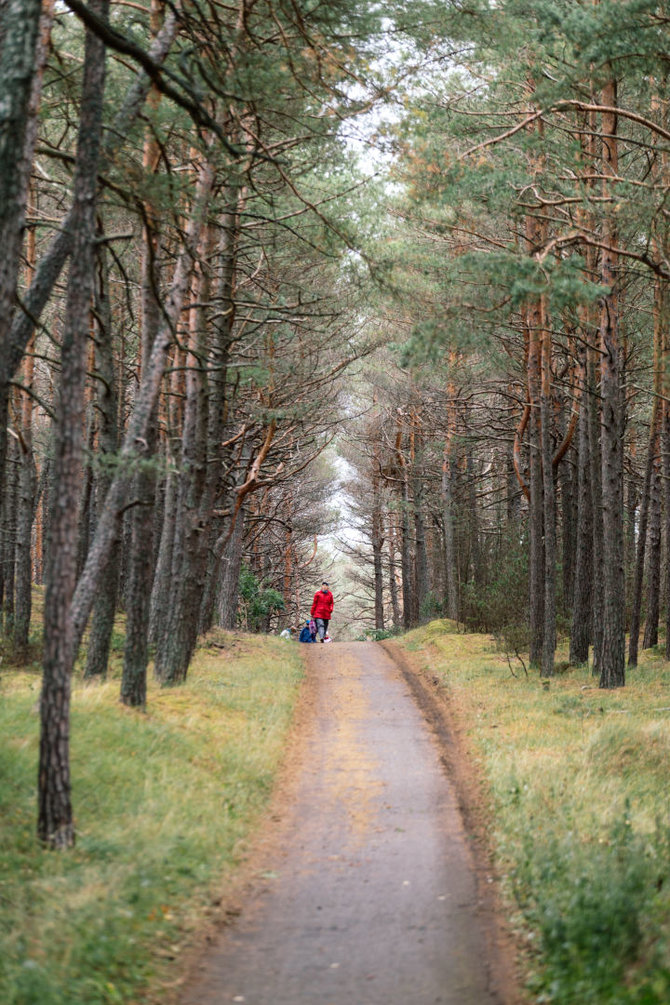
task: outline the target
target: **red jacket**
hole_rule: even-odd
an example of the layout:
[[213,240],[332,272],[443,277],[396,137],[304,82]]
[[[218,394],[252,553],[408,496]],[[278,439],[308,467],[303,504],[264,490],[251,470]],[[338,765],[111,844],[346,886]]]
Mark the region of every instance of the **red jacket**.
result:
[[312,617],[326,620],[330,620],[333,610],[334,602],[332,593],[328,589],[326,592],[319,590],[314,596],[311,611]]

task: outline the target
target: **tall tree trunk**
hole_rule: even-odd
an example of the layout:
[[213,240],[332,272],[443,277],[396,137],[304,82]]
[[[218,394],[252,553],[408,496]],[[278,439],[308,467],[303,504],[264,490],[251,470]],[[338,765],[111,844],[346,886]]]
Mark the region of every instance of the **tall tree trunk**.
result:
[[170,470],[166,481],[162,525],[160,533],[160,542],[156,562],[150,601],[149,642],[157,646],[166,628],[172,563],[172,551],[174,539],[178,487],[176,473]]
[[[118,448],[118,395],[113,350],[113,323],[110,296],[107,252],[104,243],[100,243],[98,250],[98,280],[96,292],[95,359],[95,375],[97,379],[98,449],[102,458],[111,462]],[[107,573],[97,592],[89,636],[86,665],[84,674],[86,678],[104,677],[107,671],[118,591],[120,558],[118,541],[111,551]],[[112,465],[108,463],[100,466],[95,479],[94,505],[97,519],[102,511],[107,493],[110,489]]]
[[412,418],[412,443],[411,452],[412,474],[412,496],[414,516],[415,556],[415,579],[414,616],[417,624],[421,617],[429,591],[426,534],[424,511],[424,500],[425,494],[422,474],[420,468],[421,461],[422,439],[418,426],[419,422],[417,414],[414,410]]
[[26,150],[26,140],[30,135],[30,103],[37,63],[36,54],[41,8],[40,0],[5,0],[3,7],[3,21],[0,39],[0,245],[2,252],[0,259],[0,496],[5,482],[6,436],[9,399],[9,381],[13,374],[10,363],[10,330],[20,264],[29,174],[32,150]]
[[658,627],[660,612],[661,550],[661,482],[660,435],[657,439],[658,448],[654,460],[651,484],[649,532],[648,575],[648,595],[643,644],[644,649],[650,648],[658,644]]
[[581,348],[580,380],[581,386],[578,426],[577,475],[577,518],[575,568],[571,633],[570,640],[570,664],[577,665],[587,663],[592,630],[593,535],[593,518],[591,472],[589,444],[589,400],[587,382],[586,349]]
[[241,508],[238,512],[234,527],[225,545],[222,557],[221,570],[221,576],[218,601],[218,622],[221,627],[227,630],[234,630],[237,625],[237,615],[239,592],[239,584],[244,536],[244,512]]
[[387,539],[388,540],[389,562],[389,587],[393,617],[393,624],[394,628],[399,629],[401,625],[401,615],[397,581],[396,577],[397,573],[397,569],[396,556],[397,552],[396,541],[397,529],[395,516],[392,512],[388,514],[389,523]]
[[372,508],[372,521],[371,536],[373,555],[374,585],[375,629],[384,630],[383,573],[383,565],[382,560],[384,540],[383,533],[383,516],[381,502],[381,491],[379,467],[379,441],[375,440],[375,455],[373,460],[372,483],[373,493]]
[[544,302],[540,300],[539,313],[541,348],[541,439],[544,516],[544,615],[542,661],[542,677],[553,677],[556,640],[556,508],[552,440],[553,403],[552,370],[552,339]]
[[[49,246],[37,265],[30,287],[23,298],[25,309],[0,320],[0,430],[5,430],[7,423],[9,383],[20,364],[35,327],[35,321],[39,320],[72,250],[76,214],[74,205],[59,226]],[[151,79],[141,70],[129,89],[102,148],[100,168],[115,158],[132,132],[131,128],[140,113],[150,89]],[[177,33],[177,18],[171,13],[166,16],[164,25],[149,53],[155,64],[163,65]],[[9,188],[17,184],[17,202],[13,209],[0,192],[0,214],[6,205],[8,210],[7,225],[10,230],[22,220],[24,210],[19,207],[21,183],[17,183],[13,167],[8,176],[0,162],[0,176],[6,177]],[[16,100],[21,89],[11,72],[5,73],[0,64],[0,72],[7,87],[17,91],[9,106],[11,121],[18,107]],[[40,4],[34,0],[12,0],[11,5],[19,20],[35,7],[39,16]],[[9,138],[9,158],[16,163],[17,137],[20,133],[18,126],[1,133]],[[0,486],[4,482],[5,440],[0,435]],[[3,231],[0,232],[6,262],[15,260]],[[26,137],[24,164],[32,158],[29,140],[32,134],[29,121]],[[49,16],[50,0],[44,0],[42,7],[43,19]],[[31,54],[31,73],[41,65]],[[37,103],[33,78],[32,100],[35,114]],[[9,58],[10,50],[3,45],[2,59]],[[27,170],[22,166],[24,181],[27,186]],[[4,310],[0,293],[0,315]],[[27,20],[22,30],[29,28]],[[0,227],[5,225],[0,215]],[[1,148],[0,158],[6,156]],[[15,259],[18,268],[18,252]]]
[[[617,289],[618,283],[617,229],[614,215],[605,215],[603,226],[603,245],[601,261],[601,282],[608,291],[601,299],[600,317],[601,387],[602,406],[601,433],[602,443],[603,617],[602,665],[600,671],[600,687],[607,689],[625,685],[625,574],[623,566],[623,454],[624,404],[621,385],[623,365],[619,334]],[[604,193],[609,197],[611,193],[609,178],[618,175],[617,111],[602,112],[602,142]],[[603,88],[602,103],[608,108],[617,109],[617,85],[613,76]]]
[[599,386],[597,380],[597,350],[588,349],[589,391],[588,395],[589,421],[589,451],[591,472],[592,520],[593,535],[592,606],[593,643],[592,674],[600,676],[602,662],[603,628],[603,605],[604,601],[603,582],[603,529],[602,506],[602,458],[600,428],[600,403]]
[[15,589],[17,522],[17,517],[21,464],[21,454],[19,444],[14,435],[8,448],[8,467],[3,506],[2,537],[3,592],[4,592],[2,613],[4,622],[4,629],[8,637],[13,637],[15,622]]
[[177,259],[170,291],[165,302],[161,326],[142,377],[119,456],[120,461],[96,528],[95,536],[73,598],[73,617],[75,650],[80,643],[100,579],[105,570],[118,533],[120,519],[123,512],[129,485],[131,461],[137,454],[137,444],[146,439],[158,397],[165,368],[168,350],[173,340],[173,333],[189,283],[192,265],[204,223],[204,216],[213,184],[213,174],[210,165],[205,164],[200,174],[184,244]]
[[[206,474],[207,387],[202,363],[206,358],[206,335],[204,329],[204,312],[201,306],[190,310],[190,351],[186,363],[186,397],[175,532],[172,561],[172,583],[167,628],[160,641],[156,655],[156,674],[166,684],[179,683],[185,679],[197,636],[198,617],[204,584],[204,571],[201,567],[205,529],[200,522],[200,507]],[[202,274],[199,270],[194,278],[192,293],[194,304],[206,302],[208,298]],[[206,248],[202,247],[200,261],[206,258]]]
[[529,594],[530,616],[530,664],[536,668],[541,665],[544,645],[545,605],[544,538],[544,521],[542,455],[541,374],[541,343],[539,329],[529,312],[528,323],[528,400],[530,405],[529,436],[529,486],[530,490],[529,511]]
[[[666,551],[665,582],[666,604],[666,660],[670,660],[670,404],[666,399],[663,403],[662,444],[662,452],[664,484],[665,529]],[[667,390],[663,393],[667,395]]]
[[[44,669],[41,706],[38,837],[51,848],[63,848],[73,845],[75,836],[70,797],[69,748],[69,717],[70,679],[75,653],[71,607],[76,575],[79,488],[83,455],[82,420],[90,312],[94,287],[96,198],[105,78],[105,46],[88,31],[86,37],[83,85],[74,184],[73,246],[62,337],[60,390],[56,411],[57,420],[54,459],[54,489],[49,531],[49,561],[44,611]],[[97,14],[107,17],[109,0],[92,0],[91,7]]]
[[[145,708],[146,702],[151,593],[154,573],[154,509],[156,498],[156,475],[147,467],[157,447],[157,405],[149,420],[144,446],[145,463],[139,466],[134,481],[135,507],[130,515],[131,529],[130,561],[127,580],[127,607],[123,670],[120,693],[121,701],[128,706]],[[158,214],[148,200],[145,204],[145,221],[142,252],[141,287],[142,316],[141,321],[141,366],[148,361],[160,328],[161,308],[159,301],[160,279],[159,253],[160,247]],[[146,133],[143,154],[143,170],[147,176],[155,172],[159,156],[159,148],[154,135]],[[151,29],[154,36],[160,31],[161,7],[157,0],[151,0]],[[155,112],[160,102],[159,92],[154,87],[147,102]]]
[[20,652],[27,648],[30,630],[32,603],[32,529],[35,507],[35,499],[37,480],[30,428],[24,411],[23,440],[20,451],[16,524],[15,583],[14,647]]
[[637,543],[630,627],[628,664],[631,668],[637,666],[638,656],[646,549],[651,492],[654,468],[659,447],[659,421],[660,415],[658,399],[656,399],[653,406],[649,441],[641,500]]

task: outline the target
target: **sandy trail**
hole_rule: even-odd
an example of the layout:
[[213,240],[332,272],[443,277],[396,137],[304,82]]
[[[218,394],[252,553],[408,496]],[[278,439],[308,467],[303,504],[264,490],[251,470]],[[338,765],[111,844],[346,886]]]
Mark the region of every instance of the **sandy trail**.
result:
[[298,762],[288,787],[273,857],[236,924],[224,932],[202,960],[181,1000],[184,1005],[217,1005],[230,1002],[265,1005],[498,1005],[504,1000],[492,987],[490,920],[478,900],[474,866],[453,790],[442,766],[438,746],[390,656],[374,643],[344,643],[309,647],[309,672],[313,706],[304,728]]

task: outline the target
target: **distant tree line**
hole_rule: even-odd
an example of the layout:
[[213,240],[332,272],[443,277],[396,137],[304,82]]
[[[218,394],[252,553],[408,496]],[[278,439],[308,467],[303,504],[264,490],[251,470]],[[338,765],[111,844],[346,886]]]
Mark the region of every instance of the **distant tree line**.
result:
[[357,551],[377,630],[414,624],[436,611],[476,629],[500,632],[548,676],[553,675],[557,633],[570,637],[570,662],[580,665],[589,658],[603,688],[624,685],[626,664],[636,666],[639,648],[658,644],[661,614],[670,619],[670,435],[668,318],[670,149],[667,38],[669,4],[614,0],[445,5],[430,70],[407,92],[402,119],[386,128],[385,139],[395,154],[396,195],[376,254],[390,343],[395,343],[407,369],[402,373],[383,368],[371,376],[375,407],[360,425],[351,456],[364,544]]

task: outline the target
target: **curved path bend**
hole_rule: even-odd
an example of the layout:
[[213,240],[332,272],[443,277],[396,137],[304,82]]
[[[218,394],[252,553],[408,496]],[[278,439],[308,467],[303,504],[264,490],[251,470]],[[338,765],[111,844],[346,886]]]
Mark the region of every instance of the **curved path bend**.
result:
[[308,671],[313,704],[303,728],[296,771],[292,773],[272,861],[235,924],[223,933],[192,975],[182,1005],[220,1005],[231,1002],[264,1005],[503,1005],[505,998],[493,979],[491,918],[479,900],[474,865],[453,789],[442,765],[439,747],[391,657],[375,643],[341,643],[308,647]]

